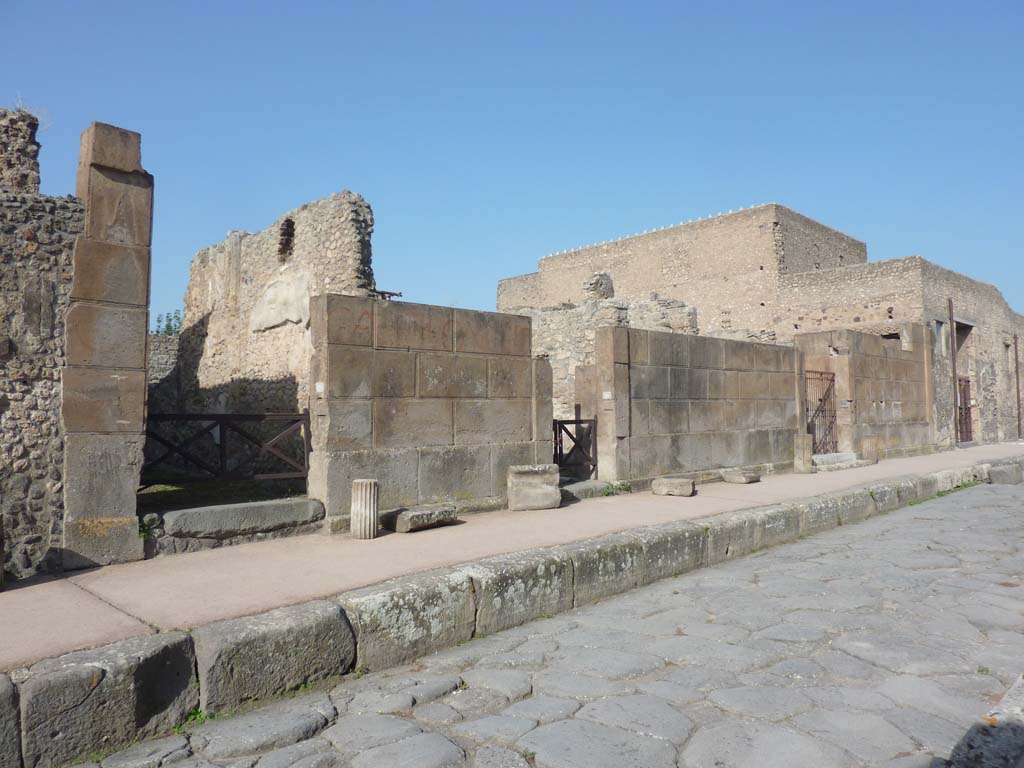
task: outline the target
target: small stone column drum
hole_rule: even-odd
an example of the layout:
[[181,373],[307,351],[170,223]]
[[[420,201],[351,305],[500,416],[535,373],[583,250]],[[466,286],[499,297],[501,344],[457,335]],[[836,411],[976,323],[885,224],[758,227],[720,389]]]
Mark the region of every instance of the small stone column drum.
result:
[[355,479],[352,484],[351,501],[351,515],[350,519],[351,537],[355,539],[372,539],[377,537],[379,528],[379,514],[378,510],[379,484],[377,480],[371,479]]

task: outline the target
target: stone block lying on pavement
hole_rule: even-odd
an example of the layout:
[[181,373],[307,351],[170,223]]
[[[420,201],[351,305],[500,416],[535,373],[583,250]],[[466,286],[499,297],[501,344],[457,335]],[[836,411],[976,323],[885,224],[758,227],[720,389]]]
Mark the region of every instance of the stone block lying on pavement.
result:
[[380,514],[380,522],[383,527],[399,533],[406,533],[457,522],[457,514],[455,504],[441,503],[392,510]]
[[760,473],[754,470],[730,469],[722,470],[721,475],[723,481],[736,484],[747,484],[759,482],[762,479]]
[[529,465],[509,466],[507,473],[507,484],[508,506],[509,510],[532,510],[557,508],[561,502],[561,492],[559,488],[559,467],[555,464],[544,464],[540,465]]
[[122,641],[94,650],[76,652],[40,662],[13,675],[19,694],[23,759],[26,766],[61,766],[98,751],[103,751],[169,730],[184,721],[198,703],[192,639],[184,633],[167,633]]
[[305,684],[341,675],[350,669],[356,657],[355,635],[342,609],[332,601],[314,601],[253,616],[216,622],[193,630],[201,698],[201,710],[210,713],[231,709],[247,701],[270,698],[295,689]]
[[337,598],[355,627],[357,642],[357,666],[366,671],[375,671],[410,661],[432,652],[457,645],[473,636],[475,622],[476,604],[470,579],[466,574],[457,571],[431,573],[397,579],[378,585],[344,593]]
[[8,675],[0,674],[0,768],[21,768],[21,738],[19,728],[19,717],[17,692]]
[[551,549],[544,549],[493,557],[461,567],[460,572],[471,578],[478,605],[476,619],[476,635],[486,635],[516,626],[537,618],[570,610],[573,605],[573,562],[568,554]]
[[1019,464],[1007,464],[1005,465],[993,466],[989,471],[989,476],[991,484],[1014,485],[1024,483],[1024,471]]
[[665,495],[689,497],[695,495],[695,485],[693,480],[677,478],[657,478],[653,480],[651,488],[653,494],[665,496]]
[[165,535],[183,538],[204,538],[223,539],[243,535],[277,530],[282,528],[307,524],[322,520],[324,516],[324,508],[321,502],[311,499],[297,498],[233,504],[177,510],[166,513],[162,518]]

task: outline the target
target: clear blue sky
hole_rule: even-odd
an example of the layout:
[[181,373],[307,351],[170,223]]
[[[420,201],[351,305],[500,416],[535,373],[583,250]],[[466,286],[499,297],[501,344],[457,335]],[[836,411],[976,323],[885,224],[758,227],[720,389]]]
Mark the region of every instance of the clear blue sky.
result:
[[78,135],[91,120],[113,123],[142,132],[144,164],[156,177],[152,312],[181,307],[191,256],[232,229],[260,230],[291,208],[347,187],[364,195],[375,210],[374,267],[380,289],[402,291],[407,300],[491,309],[498,279],[531,271],[544,254],[762,202],[778,201],[867,242],[871,260],[917,254],[1000,286],[1013,306],[1024,311],[1021,228],[1024,212],[1024,4],[1014,2],[708,2],[616,3],[66,2],[0,0],[0,103],[11,105],[17,96],[45,114],[49,127],[41,136],[44,192],[73,193]]

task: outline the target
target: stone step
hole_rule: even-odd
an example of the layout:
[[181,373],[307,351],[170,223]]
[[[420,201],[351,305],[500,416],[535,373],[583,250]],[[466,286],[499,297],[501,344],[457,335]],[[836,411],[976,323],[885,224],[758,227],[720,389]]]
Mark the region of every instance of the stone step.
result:
[[816,466],[820,467],[838,464],[845,464],[857,460],[857,455],[852,452],[838,452],[827,454],[815,454],[812,458],[812,463]]
[[863,467],[875,464],[875,462],[868,460],[853,460],[853,461],[815,466],[815,472],[825,472],[838,471]]

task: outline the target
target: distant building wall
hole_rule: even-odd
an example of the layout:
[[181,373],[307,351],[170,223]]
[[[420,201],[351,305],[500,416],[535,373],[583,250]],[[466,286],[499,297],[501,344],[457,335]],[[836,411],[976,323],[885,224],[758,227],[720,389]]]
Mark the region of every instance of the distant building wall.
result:
[[83,230],[84,206],[75,198],[38,195],[38,145],[35,141],[36,119],[27,113],[0,110],[0,509],[3,538],[0,566],[12,579],[60,569],[64,502],[62,494],[64,434],[60,418],[61,404],[60,370],[65,353],[64,317],[69,303],[74,238]]
[[184,405],[192,411],[297,411],[307,400],[308,360],[312,350],[308,330],[310,296],[331,293],[365,296],[376,292],[371,263],[372,210],[363,197],[346,190],[289,212],[259,233],[231,232],[225,241],[202,250],[193,258],[186,297],[179,352]]
[[308,494],[324,502],[331,531],[348,528],[352,479],[379,479],[382,510],[430,502],[504,498],[507,466],[551,462],[551,369],[546,360],[531,358],[530,318],[339,295],[316,296],[311,303],[311,333],[314,351],[310,370],[313,447]]
[[594,369],[581,371],[580,380],[593,382],[594,394],[583,398],[598,420],[598,448],[599,478],[606,480],[630,480],[680,474],[696,476],[718,468],[758,465],[782,469],[793,464],[794,438],[800,426],[797,380],[799,357],[794,348],[678,334],[611,328],[599,328]]

